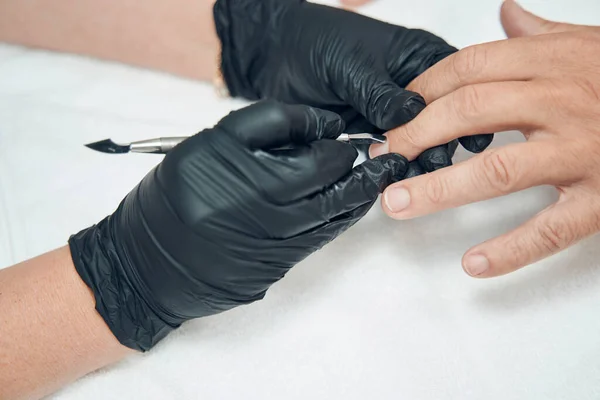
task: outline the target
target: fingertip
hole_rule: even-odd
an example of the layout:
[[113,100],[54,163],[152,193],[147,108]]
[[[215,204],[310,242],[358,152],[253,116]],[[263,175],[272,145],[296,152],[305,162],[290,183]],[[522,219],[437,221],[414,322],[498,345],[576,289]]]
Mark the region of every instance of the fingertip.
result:
[[290,138],[292,143],[301,144],[305,144],[315,140],[326,139],[335,139],[342,133],[345,127],[345,123],[341,116],[334,112],[305,105],[293,105],[280,103],[286,115],[290,125]]
[[386,154],[381,156],[368,160],[355,169],[355,173],[360,175],[363,179],[367,179],[373,183],[377,189],[377,194],[383,193],[387,187],[403,179],[408,169],[408,160],[404,157],[398,154]]
[[409,190],[399,182],[389,186],[384,190],[382,198],[382,208],[387,215],[393,219],[398,220],[408,219],[401,212],[410,206],[411,200]]
[[494,137],[494,134],[478,134],[459,138],[459,142],[465,149],[472,153],[480,153],[487,149],[493,141]]
[[401,218],[399,218],[391,211],[387,205],[386,198],[386,194],[388,190],[390,190],[391,186],[390,185],[383,193],[380,200],[381,208],[386,215],[390,218],[396,220],[401,220]]
[[413,96],[406,101],[404,108],[410,113],[414,115],[413,118],[417,115],[426,107],[426,103],[423,97],[419,94],[413,92]]
[[389,153],[389,139],[385,142],[387,143],[377,144],[371,145],[368,152],[371,159],[381,156],[385,154]]
[[387,98],[383,98],[376,103],[383,106],[382,110],[377,122],[378,127],[385,130],[390,130],[396,128],[409,122],[415,118],[426,107],[426,103],[423,97],[417,93],[398,88],[397,90],[388,92]]
[[389,171],[388,177],[384,182],[386,187],[392,184],[400,181],[404,179],[408,170],[409,164],[408,160],[403,156],[399,154],[389,153],[378,157],[373,160],[382,164],[385,170]]
[[452,165],[452,159],[447,150],[446,145],[434,147],[423,152],[417,159],[418,161],[426,172],[432,172]]
[[345,123],[342,117],[336,113],[331,111],[310,107],[307,106],[307,115],[315,121],[309,124],[309,129],[315,128],[317,139],[335,139],[345,130]]
[[508,38],[519,36],[523,34],[520,30],[518,24],[515,20],[515,14],[518,14],[519,10],[517,9],[521,7],[519,7],[514,0],[503,0],[500,10],[500,18],[502,26]]
[[470,276],[476,278],[485,278],[489,276],[490,268],[490,264],[489,259],[485,255],[480,252],[475,250],[468,252],[463,256],[462,263],[463,270]]
[[405,180],[408,179],[425,174],[426,172],[418,161],[413,161],[409,163],[409,164],[407,172],[404,178]]
[[569,26],[564,24],[559,24],[540,17],[524,8],[516,0],[505,0],[501,6],[500,17],[503,28],[508,38],[537,35],[551,32],[561,26]]

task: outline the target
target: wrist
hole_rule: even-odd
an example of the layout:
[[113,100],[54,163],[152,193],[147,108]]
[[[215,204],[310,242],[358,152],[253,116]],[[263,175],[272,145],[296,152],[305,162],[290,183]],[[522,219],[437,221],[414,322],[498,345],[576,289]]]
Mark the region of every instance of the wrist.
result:
[[68,248],[63,247],[0,271],[0,348],[0,359],[11,367],[4,368],[0,374],[0,398],[40,398],[92,371],[117,361],[129,354],[131,350],[121,345],[95,310],[93,295],[74,269]]
[[127,258],[122,256],[112,240],[113,236],[110,232],[110,216],[98,224],[73,235],[69,240],[69,246],[74,266],[81,279],[93,293],[95,300],[95,309],[121,344],[134,350],[147,351],[177,327],[179,323],[166,323],[139,293],[140,282],[132,283],[135,278],[133,269],[127,263]]
[[258,100],[263,97],[260,88],[256,86],[255,77],[264,69],[269,57],[273,55],[270,47],[269,36],[277,36],[268,32],[278,29],[279,23],[288,8],[296,4],[302,4],[298,1],[282,0],[247,0],[243,1],[227,0],[217,0],[214,6],[214,19],[216,31],[221,45],[220,67],[224,83],[232,97],[243,97],[250,100]]
[[[73,315],[74,325],[81,328],[78,335],[84,335],[88,338],[86,346],[89,349],[79,349],[90,351],[90,346],[93,353],[103,353],[107,358],[112,359],[114,354],[125,354],[131,351],[119,343],[101,317],[96,311],[94,307],[94,296],[91,290],[80,277],[72,263],[65,263],[61,274],[62,278],[55,287],[56,299],[68,306],[73,310]],[[65,247],[57,250],[58,258],[67,260],[72,259],[69,248]],[[100,364],[108,364],[109,362]]]

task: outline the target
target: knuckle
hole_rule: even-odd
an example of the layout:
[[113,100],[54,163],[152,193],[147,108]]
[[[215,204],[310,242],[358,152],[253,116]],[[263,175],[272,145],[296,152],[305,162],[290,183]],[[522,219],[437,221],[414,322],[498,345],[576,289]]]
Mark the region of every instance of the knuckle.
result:
[[529,85],[530,93],[533,93],[536,101],[545,106],[547,114],[555,117],[560,116],[564,118],[568,114],[572,113],[574,109],[574,105],[572,101],[573,87],[566,80],[560,79],[542,79],[539,83]]
[[587,78],[583,77],[573,78],[573,84],[586,96],[591,98],[595,102],[600,102],[600,87]]
[[496,191],[503,194],[512,192],[515,187],[516,179],[515,163],[508,154],[498,151],[491,151],[482,154],[482,158],[483,168],[481,169],[482,177],[485,183],[490,186]]
[[513,235],[508,242],[506,246],[506,257],[509,264],[517,268],[524,266],[528,260],[532,257],[531,247],[527,238],[523,235]]
[[471,46],[459,51],[453,58],[452,56],[451,68],[455,76],[459,82],[463,82],[469,80],[478,75],[485,69],[487,61],[487,50],[481,46]]
[[427,103],[429,103],[429,99],[427,99],[427,92],[432,90],[435,86],[435,82],[429,78],[429,74],[426,70],[425,72],[416,78],[411,82],[409,84],[406,89],[420,94],[423,96]]
[[434,175],[429,175],[425,188],[425,194],[427,199],[430,204],[438,205],[444,202],[444,201],[448,196],[448,186],[444,179],[442,179]]
[[465,86],[455,92],[455,98],[452,104],[458,117],[466,120],[470,120],[481,113],[482,104],[482,98],[481,89],[476,86]]
[[420,129],[415,127],[416,122],[412,122],[407,124],[402,127],[402,134],[397,136],[397,141],[403,142],[408,145],[415,149],[421,149],[424,147],[423,144],[422,135],[420,135]]
[[556,102],[555,106],[562,107],[561,99],[564,98],[566,93],[569,93],[569,89],[565,82],[561,80],[548,79],[541,81],[540,85],[530,85],[529,90],[536,90],[536,94],[539,96],[538,100],[546,102]]
[[555,253],[566,247],[573,242],[574,235],[573,231],[569,226],[560,224],[553,221],[546,221],[546,222],[538,224],[537,229],[537,234],[540,240],[540,245],[542,249],[551,253]]
[[597,51],[598,49],[598,41],[600,32],[593,29],[583,29],[575,31],[570,35],[571,41],[571,48],[582,49],[580,50]]

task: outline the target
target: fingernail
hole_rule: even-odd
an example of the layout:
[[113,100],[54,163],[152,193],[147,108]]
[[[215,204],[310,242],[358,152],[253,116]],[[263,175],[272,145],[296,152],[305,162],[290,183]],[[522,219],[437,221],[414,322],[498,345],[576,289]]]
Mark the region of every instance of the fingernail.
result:
[[465,258],[463,266],[466,272],[471,276],[477,276],[482,274],[486,272],[489,268],[489,261],[485,256],[476,254],[477,255],[470,255]]
[[393,187],[385,191],[384,197],[384,201],[388,209],[394,213],[399,212],[407,208],[410,204],[410,194],[408,190],[402,187],[398,188]]
[[370,146],[369,151],[369,157],[374,158],[387,153],[389,152],[389,146],[387,142],[386,143],[374,145]]

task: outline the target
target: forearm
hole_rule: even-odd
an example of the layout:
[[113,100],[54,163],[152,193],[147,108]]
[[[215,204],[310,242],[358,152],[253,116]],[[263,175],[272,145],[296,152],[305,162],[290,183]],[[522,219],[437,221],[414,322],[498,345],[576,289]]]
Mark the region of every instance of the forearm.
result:
[[92,371],[117,361],[132,352],[117,341],[95,309],[95,303],[92,293],[79,277],[73,265],[68,247],[64,247],[0,271],[0,399],[39,398],[50,393]]
[[17,44],[85,55],[163,71],[190,78],[206,80],[215,78],[219,43],[216,36],[212,14],[212,7],[215,0],[109,0],[66,0],[54,1],[30,0],[26,1],[0,0],[0,40]]

